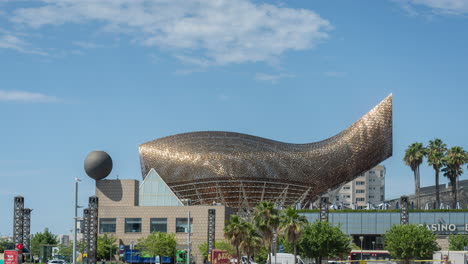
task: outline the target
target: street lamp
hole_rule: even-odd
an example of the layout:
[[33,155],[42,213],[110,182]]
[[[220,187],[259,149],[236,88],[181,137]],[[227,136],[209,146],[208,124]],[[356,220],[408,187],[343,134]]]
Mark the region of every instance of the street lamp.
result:
[[77,222],[78,218],[77,214],[78,210],[78,182],[81,181],[79,178],[75,178],[75,198],[74,211],[75,209],[74,216],[74,226],[73,231],[74,229],[73,248],[72,256],[73,258],[73,264],[76,264],[76,254],[77,236]]
[[361,242],[361,260],[363,260],[363,243],[364,237],[363,236],[359,236],[359,238]]
[[130,262],[133,263],[133,255],[134,241],[131,241],[130,246],[131,254],[131,258]]
[[375,243],[377,242],[373,241],[372,240],[373,250],[375,250]]

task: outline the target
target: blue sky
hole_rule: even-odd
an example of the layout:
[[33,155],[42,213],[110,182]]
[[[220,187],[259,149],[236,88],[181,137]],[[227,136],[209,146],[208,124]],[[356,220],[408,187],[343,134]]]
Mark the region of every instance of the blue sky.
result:
[[[56,1],[48,0],[26,1],[0,0],[0,226],[0,235],[11,235],[13,200],[14,195],[24,195],[26,207],[32,208],[32,233],[48,227],[55,233],[68,233],[73,226],[73,178],[80,177],[80,204],[85,206],[95,184],[84,173],[83,160],[91,150],[105,150],[113,157],[114,168],[109,178],[141,178],[137,145],[154,139],[182,132],[209,130],[234,131],[291,143],[304,143],[322,140],[338,133],[356,121],[390,93],[394,95],[394,156],[383,163],[387,169],[387,199],[414,192],[412,171],[401,162],[405,148],[415,141],[426,143],[437,136],[451,146],[458,145],[467,149],[468,48],[468,0],[452,0],[282,1],[222,0],[216,1],[70,0]],[[423,186],[434,184],[433,171],[424,163],[421,173]]]

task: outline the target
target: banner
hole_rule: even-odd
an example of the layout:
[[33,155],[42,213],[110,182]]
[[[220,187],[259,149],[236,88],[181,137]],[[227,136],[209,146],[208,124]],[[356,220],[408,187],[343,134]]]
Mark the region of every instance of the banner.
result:
[[18,264],[18,252],[15,250],[5,250],[4,253],[4,264]]

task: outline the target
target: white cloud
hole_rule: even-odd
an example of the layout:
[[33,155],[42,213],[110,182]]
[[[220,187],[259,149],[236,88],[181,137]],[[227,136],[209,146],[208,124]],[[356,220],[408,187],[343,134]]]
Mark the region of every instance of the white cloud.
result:
[[409,10],[414,13],[416,11],[410,7],[417,6],[423,6],[429,8],[437,13],[446,14],[463,14],[468,13],[468,0],[394,0],[402,4],[405,10]]
[[256,73],[255,78],[256,80],[263,81],[268,81],[274,83],[275,83],[281,79],[284,78],[291,78],[295,76],[291,74],[280,74],[274,75],[262,73]]
[[0,49],[10,49],[23,53],[42,55],[44,56],[48,54],[47,53],[39,49],[31,47],[30,44],[19,38],[13,34],[5,30],[1,29],[0,30]]
[[24,102],[38,102],[42,103],[55,102],[61,101],[57,97],[53,96],[49,96],[44,94],[22,91],[10,91],[0,90],[0,101]]
[[42,0],[40,7],[22,8],[15,9],[10,21],[36,28],[51,25],[57,26],[68,23],[98,23],[102,29],[110,33],[127,34],[138,44],[155,47],[173,52],[176,57],[184,62],[205,66],[252,62],[267,62],[274,61],[287,50],[304,50],[312,48],[328,37],[328,31],[332,28],[329,22],[311,10],[287,8],[263,3],[256,3],[251,0],[161,0],[156,1],[142,0],[63,0],[59,1],[49,0]]

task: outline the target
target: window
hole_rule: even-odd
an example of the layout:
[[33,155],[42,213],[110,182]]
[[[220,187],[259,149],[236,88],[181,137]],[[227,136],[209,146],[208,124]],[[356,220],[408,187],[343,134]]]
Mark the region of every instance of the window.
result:
[[167,218],[151,218],[150,221],[150,232],[167,232]]
[[356,190],[356,193],[365,193],[365,190]]
[[373,199],[375,197],[373,195],[369,195],[369,199]]
[[350,198],[351,196],[350,195],[346,195],[346,198]]
[[[176,218],[176,232],[179,233],[187,233],[188,229],[188,223],[187,218]],[[190,219],[190,233],[193,233],[193,229],[192,227],[193,223],[193,219],[191,217]]]
[[356,202],[361,202],[365,201],[365,198],[356,198]]
[[348,186],[344,186],[343,189],[345,190],[349,190],[351,188]]
[[335,197],[336,201],[339,201],[339,196],[337,196]]
[[363,181],[356,181],[356,185],[365,185],[365,182]]
[[115,233],[116,231],[116,218],[101,218],[100,221],[100,233]]
[[141,218],[125,218],[125,233],[137,233],[141,232],[141,226],[142,226],[141,222]]

